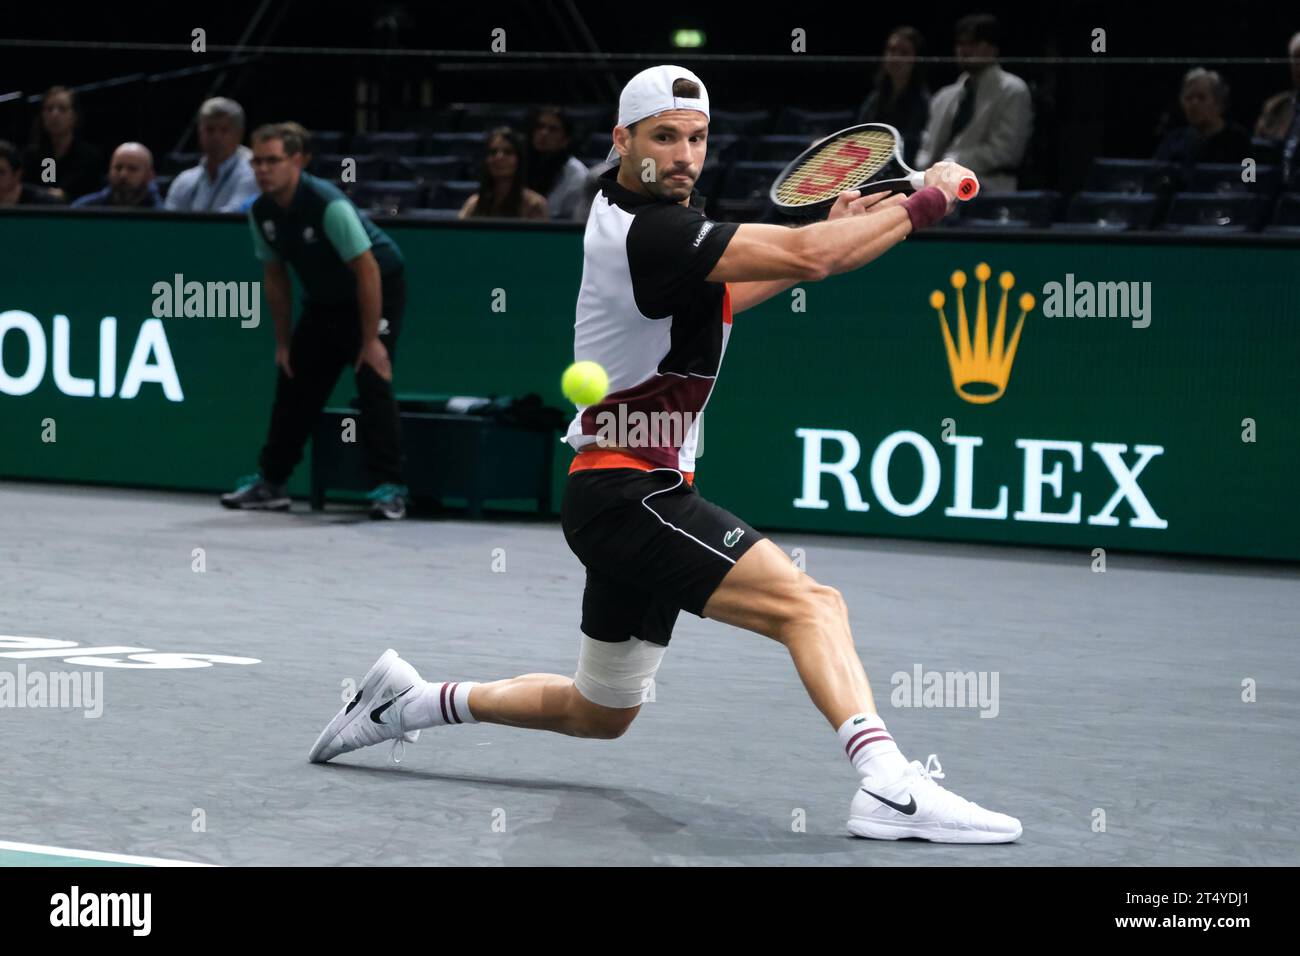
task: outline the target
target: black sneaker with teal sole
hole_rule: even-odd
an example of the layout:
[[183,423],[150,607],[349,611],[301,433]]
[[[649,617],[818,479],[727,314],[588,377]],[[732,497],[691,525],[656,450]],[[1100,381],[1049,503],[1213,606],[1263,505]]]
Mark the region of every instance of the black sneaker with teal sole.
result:
[[385,483],[380,485],[368,494],[367,498],[372,502],[370,509],[370,518],[375,519],[402,520],[406,515],[409,492],[407,486],[391,483]]
[[292,501],[285,492],[284,486],[270,483],[258,473],[240,478],[235,491],[222,495],[220,501],[223,506],[232,509],[257,510],[289,510]]

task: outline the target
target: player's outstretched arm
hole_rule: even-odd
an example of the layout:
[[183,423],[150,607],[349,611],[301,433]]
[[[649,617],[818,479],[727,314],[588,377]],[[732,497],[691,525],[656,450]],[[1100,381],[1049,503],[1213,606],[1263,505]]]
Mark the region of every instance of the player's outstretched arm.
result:
[[946,212],[948,201],[940,190],[927,188],[896,205],[872,215],[847,217],[823,222],[797,229],[765,224],[746,224],[739,227],[721,258],[707,277],[710,281],[731,282],[782,279],[801,281],[818,281],[832,275],[854,270],[873,260],[907,237],[918,223],[937,221]]
[[[865,215],[879,212],[897,205],[907,198],[901,194],[874,193],[863,196],[856,190],[842,192],[828,213],[828,221],[854,215]],[[799,279],[778,279],[731,283],[730,288],[732,313],[736,314],[753,307],[795,285]]]

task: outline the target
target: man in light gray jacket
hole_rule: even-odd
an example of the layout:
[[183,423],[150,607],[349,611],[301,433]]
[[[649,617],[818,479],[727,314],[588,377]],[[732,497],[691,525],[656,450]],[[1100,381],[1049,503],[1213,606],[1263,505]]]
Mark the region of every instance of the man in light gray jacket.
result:
[[165,206],[168,210],[191,212],[238,212],[246,203],[260,194],[250,161],[253,152],[242,144],[246,116],[238,102],[222,97],[215,97],[204,101],[198,113],[198,138],[202,153],[198,164],[178,174],[167,193]]
[[941,160],[953,161],[976,172],[985,192],[1015,191],[1017,187],[1017,174],[1032,132],[1032,102],[1027,83],[998,66],[999,32],[996,18],[986,13],[963,17],[955,26],[955,56],[964,70],[954,83],[937,91],[931,103],[929,119],[915,166],[923,170]]

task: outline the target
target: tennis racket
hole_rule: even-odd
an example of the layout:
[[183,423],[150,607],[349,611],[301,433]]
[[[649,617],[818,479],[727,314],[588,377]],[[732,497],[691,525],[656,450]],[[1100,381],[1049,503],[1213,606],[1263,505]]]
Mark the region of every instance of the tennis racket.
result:
[[[887,124],[869,123],[849,127],[814,143],[788,164],[776,178],[770,189],[770,199],[777,208],[788,213],[810,214],[828,208],[842,191],[858,189],[864,194],[883,191],[908,192],[923,189],[925,173],[914,170],[904,162],[901,152],[902,138],[897,129]],[[963,176],[956,190],[958,200],[967,201],[978,195],[979,183],[973,176]]]

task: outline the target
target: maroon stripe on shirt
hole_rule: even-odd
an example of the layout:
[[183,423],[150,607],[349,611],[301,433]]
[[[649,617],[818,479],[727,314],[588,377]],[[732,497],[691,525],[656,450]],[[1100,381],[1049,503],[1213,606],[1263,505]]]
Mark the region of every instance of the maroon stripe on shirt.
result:
[[[631,434],[621,436],[638,442],[638,446],[620,448],[659,467],[678,468],[680,444],[673,439],[684,439],[690,423],[701,414],[715,383],[715,378],[699,376],[664,375],[657,374],[630,388],[610,393],[599,404],[587,407],[582,414],[582,434],[594,436],[600,435],[602,422],[608,425],[607,435],[616,439],[624,427]],[[609,447],[594,443],[586,446],[594,450]],[[611,416],[598,423],[597,418],[606,413]],[[637,434],[638,419],[643,425]],[[642,414],[632,419],[633,412]],[[690,413],[690,420],[682,413]]]
[[448,715],[447,702],[447,694],[448,684],[444,683],[440,693],[440,704],[444,725],[451,722]]
[[455,723],[461,723],[462,721],[459,717],[455,705],[454,696],[456,688],[459,684],[451,684],[448,692],[451,708],[451,713]]
[[866,746],[874,742],[888,740],[893,738],[886,734],[881,735],[869,738],[861,742],[849,755],[849,759],[852,760],[856,753]]

